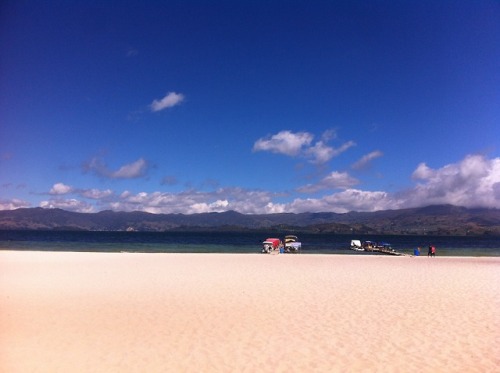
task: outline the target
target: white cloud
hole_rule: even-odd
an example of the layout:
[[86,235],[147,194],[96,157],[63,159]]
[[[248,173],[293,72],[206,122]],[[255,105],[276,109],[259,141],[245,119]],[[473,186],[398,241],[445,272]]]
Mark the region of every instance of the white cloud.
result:
[[[469,155],[460,162],[448,165],[438,169],[432,169],[422,162],[413,173],[413,178],[420,182],[415,187],[396,193],[390,193],[382,191],[366,191],[355,189],[347,189],[341,192],[328,195],[315,199],[297,199],[285,207],[286,211],[300,212],[313,211],[333,211],[337,212],[356,211],[370,211],[416,207],[440,204],[449,204],[467,207],[477,207],[500,208],[500,158],[489,159],[479,155]],[[326,182],[327,178],[316,185],[305,186],[303,191],[313,192],[319,190]],[[330,178],[332,182],[341,175]]]
[[[265,191],[249,190],[238,188],[223,188],[210,192],[203,192],[192,190],[179,193],[143,192],[133,194],[127,191],[122,193],[116,200],[107,204],[108,208],[119,211],[143,211],[153,213],[179,213],[188,214],[208,212],[218,212],[233,210],[243,213],[254,214],[291,212],[295,213],[306,212],[321,212],[325,211],[344,212],[353,210],[366,211],[372,211],[394,207],[395,203],[389,194],[382,192],[370,192],[353,189],[348,189],[344,191],[317,198],[296,199],[288,203],[280,203],[273,200],[277,195]],[[340,175],[339,179],[345,177]]]
[[71,186],[63,184],[64,183],[55,183],[49,192],[49,194],[56,195],[61,195],[70,193],[74,190],[73,189]]
[[388,193],[379,191],[372,192],[353,189],[347,189],[344,191],[340,192],[318,198],[296,199],[285,207],[286,211],[295,213],[308,212],[329,212],[344,213],[350,211],[374,211],[394,208],[395,202]]
[[267,214],[284,213],[287,212],[285,204],[282,204],[269,202],[264,208],[263,210],[258,213],[262,213]]
[[248,190],[240,188],[223,188],[208,192],[203,192],[194,190],[190,190],[179,193],[167,193],[155,192],[151,193],[141,192],[134,195],[128,191],[121,193],[117,199],[107,205],[113,210],[130,211],[144,211],[154,213],[179,213],[188,214],[204,212],[218,212],[230,210],[234,210],[244,213],[261,213],[265,210],[264,206],[271,202],[273,195],[269,192],[252,190]]
[[292,133],[291,131],[281,131],[279,133],[266,138],[262,138],[256,141],[253,148],[254,151],[269,151],[275,153],[284,154],[290,156],[298,156],[303,148],[309,146],[313,138],[312,134],[305,132]]
[[434,170],[423,164],[419,165],[413,174],[414,178],[420,180],[419,184],[408,190],[397,193],[390,193],[383,191],[369,191],[351,188],[359,181],[344,172],[333,172],[316,184],[307,185],[299,189],[300,192],[309,193],[338,188],[346,188],[342,191],[315,198],[299,198],[287,203],[278,203],[272,199],[276,196],[263,192],[266,198],[258,199],[251,195],[250,191],[240,190],[240,196],[246,196],[246,203],[228,198],[228,206],[238,211],[250,213],[307,212],[314,212],[331,211],[341,213],[351,211],[372,211],[413,207],[420,207],[435,204],[451,204],[469,207],[487,207],[500,208],[500,158],[488,159],[482,156],[472,155],[459,162]]
[[314,135],[307,132],[299,132],[295,133],[285,130],[274,135],[259,139],[254,144],[253,151],[268,151],[274,153],[295,157],[299,156],[310,159],[310,163],[323,164],[342,153],[351,147],[357,145],[352,141],[345,142],[340,148],[336,148],[326,145],[328,141],[336,137],[336,133],[332,130],[326,131],[322,136],[320,141],[313,143]]
[[39,206],[43,208],[58,208],[63,209],[68,211],[79,212],[87,213],[94,212],[94,207],[90,204],[86,202],[75,199],[65,199],[55,198],[57,199],[52,199],[45,201],[41,201]]
[[350,148],[357,145],[356,144],[354,141],[349,141],[345,143],[340,147],[335,149],[334,148],[333,156],[335,157],[339,155],[344,152]]
[[412,174],[412,178],[420,182],[414,189],[400,193],[405,200],[405,206],[416,206],[436,204],[450,204],[468,207],[489,207],[500,208],[500,158],[488,159],[480,155],[468,155],[461,162],[447,165],[439,169],[432,169],[422,162]]
[[226,200],[217,200],[217,201],[210,203],[197,203],[191,206],[192,211],[193,210],[197,212],[195,213],[216,212],[221,212],[226,211],[227,207],[229,206],[229,202]]
[[340,209],[345,212],[350,211],[376,211],[396,208],[398,202],[392,198],[392,197],[389,193],[381,191],[366,191],[354,189],[347,189],[347,190],[325,197],[325,201],[329,204],[336,207],[337,211]]
[[126,179],[137,178],[143,176],[146,172],[148,165],[146,161],[142,157],[136,161],[132,163],[123,166],[117,171],[111,173],[111,177],[114,178]]
[[334,171],[317,183],[315,184],[309,184],[305,186],[298,188],[298,191],[302,193],[315,193],[321,190],[332,189],[344,189],[349,188],[359,183],[359,180],[350,176],[347,172],[340,172]]
[[335,153],[335,149],[332,148],[332,147],[325,145],[321,140],[314,145],[308,148],[305,152],[308,155],[312,157],[312,163],[322,164],[327,162],[332,159]]
[[109,169],[105,163],[99,157],[95,157],[90,161],[84,165],[84,171],[91,171],[100,176],[113,179],[129,179],[138,178],[142,177],[146,175],[149,167],[148,163],[145,159],[141,158],[129,164],[124,165],[120,167],[117,171],[113,171]]
[[7,200],[0,200],[0,210],[12,210],[20,208],[26,208],[31,207],[31,203],[19,199],[13,198],[15,199]]
[[425,163],[420,163],[417,168],[412,174],[412,178],[416,180],[420,179],[423,180],[432,178],[434,174],[434,171],[428,167]]
[[107,198],[113,195],[114,193],[113,191],[109,189],[105,190],[93,189],[90,189],[86,190],[79,191],[81,196],[86,198],[98,200],[102,199]]
[[333,158],[336,157],[350,148],[356,145],[354,141],[349,141],[343,144],[338,148],[331,147],[324,144],[323,141],[318,141],[315,145],[308,148],[305,152],[307,155],[312,157],[311,162],[317,164],[323,164],[327,162]]
[[383,156],[382,152],[378,150],[377,150],[363,156],[363,157],[352,165],[352,168],[356,170],[364,169],[364,168],[368,167],[371,162],[375,159]]
[[159,111],[175,106],[179,104],[184,100],[185,96],[183,94],[172,92],[170,92],[160,100],[154,100],[150,106],[151,110],[151,111],[155,112]]

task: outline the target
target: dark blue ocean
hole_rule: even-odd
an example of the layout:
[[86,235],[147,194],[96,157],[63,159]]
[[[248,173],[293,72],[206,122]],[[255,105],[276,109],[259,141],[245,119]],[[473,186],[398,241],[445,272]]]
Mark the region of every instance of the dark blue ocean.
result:
[[[261,242],[269,237],[283,238],[285,234],[250,232],[145,232],[86,232],[52,231],[0,231],[0,250],[66,251],[97,252],[124,252],[164,253],[259,253],[261,248]],[[413,249],[418,246],[422,247],[422,254],[426,256],[426,247],[431,244],[437,248],[437,255],[454,256],[500,256],[500,237],[473,237],[465,236],[461,237],[429,236],[380,236],[376,235],[366,236],[358,236],[331,234],[317,234],[294,232],[302,243],[302,254],[341,254],[374,255],[363,252],[359,253],[349,249],[351,239],[367,240],[390,243],[394,249],[404,253],[413,254]]]

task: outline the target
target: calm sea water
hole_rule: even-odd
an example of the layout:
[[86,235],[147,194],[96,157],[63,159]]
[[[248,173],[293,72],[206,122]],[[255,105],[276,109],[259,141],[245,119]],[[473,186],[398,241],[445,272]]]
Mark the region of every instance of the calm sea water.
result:
[[[0,250],[70,251],[97,252],[112,252],[177,253],[259,253],[262,241],[269,237],[283,238],[285,234],[249,232],[240,233],[232,232],[211,233],[201,232],[90,232],[24,231],[0,231]],[[437,255],[456,256],[500,256],[500,237],[460,237],[406,236],[359,236],[328,234],[315,234],[294,232],[302,243],[302,254],[345,254],[372,255],[363,252],[359,253],[348,249],[351,239],[368,240],[390,243],[395,250],[411,254],[418,245],[422,247],[422,255],[426,255],[426,248],[430,243],[437,248]]]

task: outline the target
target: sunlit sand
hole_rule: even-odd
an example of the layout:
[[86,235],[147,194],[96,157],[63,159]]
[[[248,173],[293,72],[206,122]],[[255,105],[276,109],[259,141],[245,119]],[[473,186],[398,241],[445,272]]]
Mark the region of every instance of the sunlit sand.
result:
[[0,257],[0,372],[342,372],[373,371],[396,372],[493,372],[500,370],[500,258],[351,256],[347,255],[136,254],[126,253],[59,253],[2,251]]

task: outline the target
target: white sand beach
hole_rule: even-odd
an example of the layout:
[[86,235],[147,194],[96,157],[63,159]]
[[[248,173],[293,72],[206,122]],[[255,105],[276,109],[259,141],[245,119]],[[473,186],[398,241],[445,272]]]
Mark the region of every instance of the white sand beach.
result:
[[97,253],[61,253],[0,251],[0,372],[362,372],[499,372],[500,365],[500,258],[428,257],[400,257],[349,255],[169,254]]

